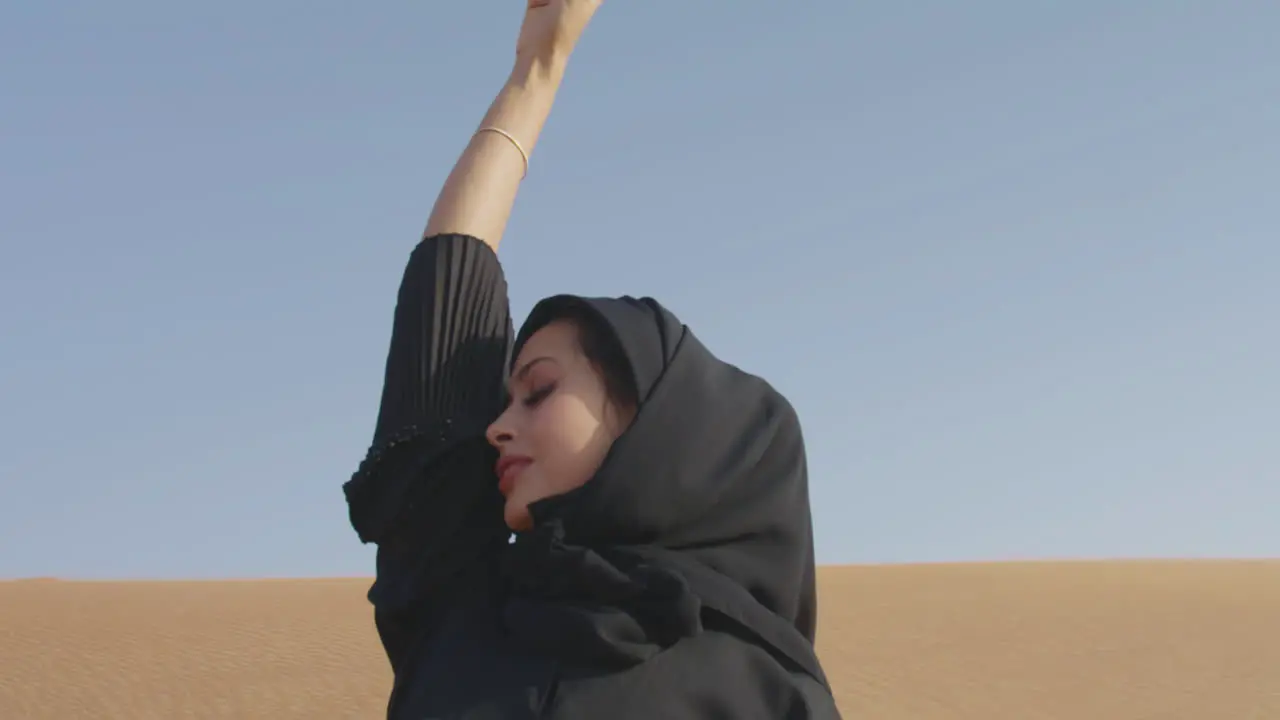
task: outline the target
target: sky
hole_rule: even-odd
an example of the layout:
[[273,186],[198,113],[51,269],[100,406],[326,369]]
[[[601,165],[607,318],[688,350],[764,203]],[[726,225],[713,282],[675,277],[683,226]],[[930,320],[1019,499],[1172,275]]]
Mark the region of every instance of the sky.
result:
[[[652,295],[671,308],[720,356],[773,382],[798,408],[807,442],[819,562],[880,563],[1064,558],[1280,556],[1280,68],[1280,4],[1257,2],[804,2],[606,1],[576,52],[501,248],[517,320],[546,294]],[[332,0],[196,3],[4,3],[0,18],[0,577],[187,578],[371,575],[373,552],[351,531],[341,490],[371,440],[398,281],[443,179],[508,74],[523,3],[511,1],[349,3]]]

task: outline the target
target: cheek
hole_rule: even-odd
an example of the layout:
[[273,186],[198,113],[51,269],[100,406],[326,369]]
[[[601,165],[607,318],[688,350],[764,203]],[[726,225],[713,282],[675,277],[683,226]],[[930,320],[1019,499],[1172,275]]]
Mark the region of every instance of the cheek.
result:
[[565,394],[548,400],[537,412],[530,432],[535,457],[542,470],[539,480],[553,492],[571,489],[586,482],[595,472],[610,444],[605,427],[588,405],[575,395]]

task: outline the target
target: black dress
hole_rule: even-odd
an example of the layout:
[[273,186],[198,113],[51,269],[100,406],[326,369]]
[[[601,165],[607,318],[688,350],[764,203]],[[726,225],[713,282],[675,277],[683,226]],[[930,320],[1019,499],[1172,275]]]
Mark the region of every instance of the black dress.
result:
[[[622,669],[567,663],[516,639],[503,623],[508,588],[501,567],[511,548],[493,468],[495,453],[484,439],[484,430],[504,409],[503,381],[513,338],[505,280],[495,253],[480,240],[460,234],[426,238],[412,253],[399,291],[380,411],[371,451],[345,489],[353,525],[363,541],[377,543],[377,577],[369,592],[378,631],[396,676],[388,708],[388,718],[557,718],[662,719],[839,718],[824,678],[816,679],[730,626],[711,624],[643,662]],[[722,688],[725,677],[754,678],[740,687]]]

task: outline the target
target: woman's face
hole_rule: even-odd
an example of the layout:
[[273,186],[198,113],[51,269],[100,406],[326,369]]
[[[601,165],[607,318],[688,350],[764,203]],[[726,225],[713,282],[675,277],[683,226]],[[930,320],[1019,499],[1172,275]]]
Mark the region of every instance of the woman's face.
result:
[[610,401],[601,372],[582,352],[576,325],[564,320],[552,323],[534,333],[522,347],[508,382],[512,403],[488,429],[487,438],[500,452],[497,468],[500,490],[506,499],[503,519],[512,530],[528,530],[533,525],[527,506],[541,499],[564,493],[584,484],[596,473],[613,443],[627,427],[634,413],[621,411]]

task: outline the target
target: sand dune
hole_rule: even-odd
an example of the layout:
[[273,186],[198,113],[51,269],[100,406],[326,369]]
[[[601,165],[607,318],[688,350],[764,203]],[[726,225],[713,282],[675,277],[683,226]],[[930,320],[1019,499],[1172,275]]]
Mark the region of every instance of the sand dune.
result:
[[[846,718],[1026,720],[1280,720],[1280,562],[1119,562],[1101,563],[993,564],[822,568],[820,575],[822,605],[819,647]],[[363,596],[368,580],[337,580],[174,583],[96,583],[47,580],[0,582],[0,717],[9,720],[55,718],[381,718],[390,678]]]

